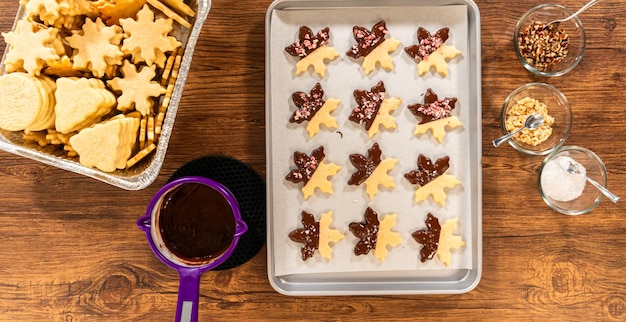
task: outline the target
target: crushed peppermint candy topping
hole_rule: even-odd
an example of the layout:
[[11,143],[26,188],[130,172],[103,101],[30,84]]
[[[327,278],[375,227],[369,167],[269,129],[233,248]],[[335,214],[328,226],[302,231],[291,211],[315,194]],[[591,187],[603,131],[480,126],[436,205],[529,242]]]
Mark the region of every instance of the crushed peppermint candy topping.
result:
[[299,57],[301,59],[307,56],[312,52],[321,47],[326,45],[329,41],[329,26],[319,31],[315,36],[312,31],[309,27],[305,26],[301,26],[299,32],[299,38],[293,43],[285,48],[285,49],[290,55]]
[[357,105],[353,110],[348,119],[358,124],[365,123],[366,130],[369,130],[379,112],[382,103],[386,97],[384,83],[380,80],[378,84],[371,88],[371,91],[361,90],[355,90],[354,95]]
[[450,117],[455,106],[457,98],[445,98],[440,100],[436,94],[429,88],[425,94],[424,104],[413,104],[407,106],[414,115],[421,117],[419,124],[423,124],[429,122],[445,118]]
[[302,92],[293,92],[292,97],[293,101],[297,108],[293,114],[289,121],[292,123],[300,123],[311,120],[322,107],[326,101],[323,98],[324,92],[320,84],[321,83],[317,83],[311,90],[309,94]]
[[405,48],[405,52],[415,59],[425,60],[434,52],[443,45],[449,36],[449,28],[441,28],[433,35],[427,30],[419,26],[417,33],[418,45],[409,46]]
[[385,40],[385,36],[388,32],[385,21],[380,21],[374,25],[371,31],[363,27],[357,26],[353,26],[353,34],[357,44],[352,46],[350,50],[346,54],[351,57],[356,58],[365,57]]
[[305,153],[298,151],[294,152],[294,162],[297,167],[296,169],[292,169],[286,177],[286,180],[296,183],[302,182],[306,185],[313,175],[317,169],[319,165],[325,158],[324,147],[320,146],[312,152],[310,157]]

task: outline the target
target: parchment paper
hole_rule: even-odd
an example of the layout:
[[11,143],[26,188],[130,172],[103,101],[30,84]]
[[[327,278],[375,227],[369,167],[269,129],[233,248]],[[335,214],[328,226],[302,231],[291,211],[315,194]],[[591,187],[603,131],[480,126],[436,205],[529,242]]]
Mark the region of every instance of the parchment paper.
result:
[[[470,269],[472,264],[472,234],[470,206],[471,197],[469,167],[470,134],[465,126],[449,130],[440,145],[429,132],[416,138],[413,133],[418,120],[405,106],[423,102],[423,95],[429,87],[442,98],[455,96],[458,100],[454,112],[465,125],[476,107],[469,103],[469,60],[464,56],[468,51],[468,19],[466,6],[445,6],[411,7],[286,10],[275,10],[271,16],[270,61],[271,84],[269,115],[271,164],[272,188],[272,210],[273,225],[270,232],[273,236],[272,250],[276,275],[307,274],[334,272],[370,272],[383,274],[393,271]],[[394,69],[389,72],[379,68],[365,77],[359,61],[344,55],[355,42],[351,32],[354,25],[370,28],[380,20],[386,20],[389,36],[401,41],[402,45],[392,54]],[[393,115],[398,127],[394,130],[381,129],[371,140],[364,129],[347,119],[356,104],[352,95],[355,89],[371,89],[380,79],[384,82],[388,97],[402,98],[402,102]],[[363,257],[354,255],[353,249],[359,239],[348,230],[349,223],[364,221],[363,215],[368,205],[381,216],[393,213],[398,214],[395,229],[403,239],[402,245],[391,248],[384,262],[373,256],[373,251]],[[447,190],[447,199],[444,206],[440,206],[430,199],[419,203],[413,201],[414,186],[403,177],[404,173],[416,168],[417,156],[421,153],[434,160],[446,155],[450,157],[449,173],[462,182],[459,186]],[[326,161],[340,165],[342,169],[332,179],[334,192],[331,196],[318,191],[306,201],[303,197],[300,186],[284,179],[293,167],[293,152],[300,151],[309,154],[321,144],[325,147]],[[322,80],[311,68],[301,76],[295,76],[296,59],[285,52],[284,48],[294,42],[302,25],[308,25],[315,33],[326,26],[330,27],[330,44],[342,55],[327,65],[326,75]],[[456,232],[467,244],[461,248],[452,250],[453,257],[450,266],[446,266],[436,258],[423,264],[418,257],[421,246],[410,236],[413,231],[426,228],[424,221],[429,211],[439,218],[441,225],[448,219],[459,217],[459,225]],[[433,71],[418,77],[417,63],[404,52],[403,48],[417,43],[417,29],[421,26],[433,33],[443,27],[450,27],[450,36],[446,43],[454,46],[463,53],[449,61],[448,77],[443,77]],[[333,114],[339,125],[338,130],[323,127],[315,137],[309,138],[305,123],[298,125],[287,122],[295,108],[290,95],[296,91],[309,92],[316,82],[320,82],[325,92],[325,99],[336,98],[342,101]],[[291,241],[288,237],[289,232],[302,227],[300,214],[303,210],[313,214],[317,220],[324,212],[333,211],[333,229],[337,229],[345,235],[344,239],[333,245],[333,260],[324,259],[318,252],[307,261],[302,261],[300,250],[302,244]],[[384,157],[398,159],[396,166],[389,174],[394,178],[396,189],[381,188],[372,201],[367,195],[364,186],[351,186],[346,183],[355,169],[349,161],[349,154],[356,153],[365,155],[374,142],[379,142]]]

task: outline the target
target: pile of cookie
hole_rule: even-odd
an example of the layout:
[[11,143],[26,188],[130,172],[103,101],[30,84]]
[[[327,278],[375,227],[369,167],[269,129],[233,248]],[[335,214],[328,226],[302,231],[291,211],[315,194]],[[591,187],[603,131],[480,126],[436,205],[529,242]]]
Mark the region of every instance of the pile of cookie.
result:
[[24,16],[17,21],[13,30],[2,34],[8,47],[3,64],[5,74],[0,77],[0,128],[9,131],[23,131],[25,141],[34,141],[40,146],[55,146],[69,158],[77,158],[82,165],[108,172],[132,167],[156,149],[162,125],[174,87],[182,56],[183,28],[190,28],[195,11],[181,0],[96,0],[22,0]]
[[[380,81],[369,89],[356,89],[353,94],[356,106],[352,108],[349,121],[363,127],[371,141],[381,129],[393,131],[397,126],[392,114],[402,103],[402,99],[388,96],[384,82]],[[384,261],[389,251],[388,247],[396,247],[404,242],[395,229],[397,214],[393,213],[380,217],[374,209],[367,207],[363,216],[363,221],[354,221],[347,227],[359,240],[354,247],[354,255],[365,255],[372,251],[375,257]],[[285,180],[302,185],[301,189],[304,199],[308,200],[318,190],[326,194],[333,194],[332,178],[342,169],[340,165],[330,162],[322,144],[310,153],[296,151],[293,155],[294,168],[286,175]],[[345,55],[360,61],[365,75],[369,74],[379,66],[386,70],[394,69],[390,54],[400,46],[401,42],[389,36],[385,21],[380,21],[373,26],[371,30],[360,26],[353,26],[353,35],[356,42]],[[430,198],[441,206],[445,205],[447,190],[462,183],[453,175],[448,173],[450,157],[444,156],[433,161],[421,153],[417,159],[417,167],[404,172],[404,178],[416,187],[413,199],[417,204]],[[461,120],[451,112],[456,108],[457,98],[440,98],[431,88],[423,94],[423,100],[406,106],[416,116],[415,137],[430,133],[437,142],[441,143],[448,130],[462,126]],[[387,174],[398,165],[398,159],[384,158],[382,148],[378,142],[374,142],[365,154],[349,154],[349,160],[356,170],[351,174],[348,185],[363,185],[370,200],[377,194],[380,186],[390,189],[397,187],[394,178]],[[341,101],[335,98],[325,98],[322,86],[317,82],[310,91],[297,91],[292,94],[292,100],[296,108],[288,122],[300,124],[308,122],[306,129],[311,139],[319,132],[321,125],[334,130],[338,128],[337,121],[332,115]],[[406,53],[417,62],[418,75],[423,75],[433,69],[443,77],[447,77],[448,61],[461,53],[455,47],[447,44],[449,29],[444,27],[433,34],[420,26],[417,31],[418,43],[404,48]],[[301,26],[297,40],[284,49],[291,55],[299,58],[296,64],[296,75],[301,75],[311,66],[320,77],[325,77],[326,63],[340,56],[338,52],[328,45],[330,41],[328,26],[315,34],[308,26]],[[411,235],[421,246],[421,262],[431,260],[436,253],[440,261],[449,266],[452,257],[450,249],[460,248],[466,243],[453,232],[457,229],[458,218],[448,219],[442,225],[436,216],[429,212],[423,229],[416,228]],[[302,228],[295,229],[288,235],[291,240],[304,244],[301,249],[302,261],[314,256],[316,250],[329,261],[332,257],[331,243],[336,243],[346,237],[341,231],[332,228],[332,211],[326,212],[317,222],[314,215],[302,210],[301,215]]]

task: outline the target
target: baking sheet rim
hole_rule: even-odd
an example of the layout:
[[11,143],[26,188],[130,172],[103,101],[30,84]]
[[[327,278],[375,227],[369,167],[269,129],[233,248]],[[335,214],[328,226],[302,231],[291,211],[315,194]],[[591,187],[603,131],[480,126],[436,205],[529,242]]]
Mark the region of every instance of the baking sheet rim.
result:
[[[405,281],[386,278],[362,280],[358,279],[339,281],[335,279],[315,280],[315,276],[275,276],[274,271],[272,222],[272,182],[271,167],[267,167],[266,182],[268,191],[267,196],[267,258],[268,278],[273,288],[281,294],[293,296],[354,295],[425,294],[456,294],[469,292],[477,286],[482,276],[482,136],[481,128],[482,122],[480,20],[479,9],[472,0],[450,0],[434,3],[430,0],[394,0],[383,5],[376,1],[332,0],[276,0],[268,8],[266,15],[266,63],[266,124],[271,124],[271,115],[270,111],[271,101],[270,48],[272,11],[276,10],[322,8],[413,6],[427,6],[466,5],[468,9],[469,50],[470,62],[470,81],[470,95],[474,94],[473,99],[476,108],[475,119],[469,126],[475,148],[470,150],[472,177],[472,224],[474,231],[472,237],[474,242],[472,264],[472,269],[453,270],[461,277],[454,280],[430,281]],[[266,126],[266,161],[269,166],[272,161],[272,152],[271,129]],[[426,289],[422,286],[433,286]]]

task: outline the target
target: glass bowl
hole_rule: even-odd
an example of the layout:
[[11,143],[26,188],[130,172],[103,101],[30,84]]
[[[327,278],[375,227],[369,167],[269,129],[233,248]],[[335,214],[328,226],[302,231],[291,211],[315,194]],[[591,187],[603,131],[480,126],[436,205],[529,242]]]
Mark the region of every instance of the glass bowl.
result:
[[565,162],[570,158],[579,163],[581,172],[584,170],[587,176],[606,188],[608,180],[606,169],[601,159],[593,152],[587,149],[576,146],[564,146],[547,156],[542,163],[538,171],[538,186],[540,195],[549,207],[561,213],[569,215],[578,215],[587,213],[593,209],[600,203],[604,196],[601,192],[590,183],[585,181],[584,176],[573,174],[568,173],[560,163]]
[[[586,39],[585,30],[581,21],[577,16],[573,18],[554,26],[555,28],[544,29],[542,24],[546,24],[557,19],[565,18],[573,13],[572,11],[563,6],[555,4],[541,4],[531,9],[520,18],[515,29],[513,42],[517,56],[524,67],[531,72],[540,76],[551,77],[563,75],[573,69],[580,61],[584,54],[586,43]],[[559,35],[555,34],[554,30],[562,30],[563,33],[567,34],[569,47],[565,56],[561,60],[554,61],[550,58],[546,58],[547,55],[535,55],[536,58],[526,59],[533,54],[537,54],[536,46],[531,45],[533,44],[542,43],[541,37],[550,37],[554,39],[559,39]],[[537,22],[542,26],[535,29],[530,27]],[[525,45],[520,48],[520,43],[524,38]],[[536,37],[524,37],[530,34]],[[547,50],[556,52],[557,50]]]
[[[520,152],[532,155],[546,155],[561,146],[569,136],[572,125],[572,111],[568,100],[556,87],[543,83],[526,83],[515,90],[506,98],[501,111],[500,124],[503,135],[511,132],[507,129],[506,122],[513,122],[508,118],[521,118],[521,116],[511,115],[516,113],[519,107],[517,107],[519,101],[527,97],[537,100],[546,105],[547,114],[553,118],[552,132],[548,138],[541,143],[535,145],[523,142],[518,139],[519,134],[508,140],[508,143]],[[541,131],[541,128],[534,131]],[[548,124],[548,119],[544,123]],[[528,115],[533,114],[530,111]]]

